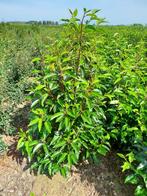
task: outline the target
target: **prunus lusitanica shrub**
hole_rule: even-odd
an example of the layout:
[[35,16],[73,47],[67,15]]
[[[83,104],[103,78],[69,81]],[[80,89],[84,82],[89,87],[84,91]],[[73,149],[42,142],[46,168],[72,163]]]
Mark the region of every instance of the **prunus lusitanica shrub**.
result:
[[[57,40],[52,43],[48,48],[48,53],[41,58],[34,59],[34,61],[41,62],[42,66],[40,70],[36,70],[36,81],[30,95],[32,101],[30,121],[27,132],[21,130],[18,147],[28,158],[32,169],[36,170],[40,173],[44,173],[50,175],[60,172],[65,177],[73,166],[84,160],[89,160],[97,162],[101,155],[105,155],[110,150],[111,146],[117,146],[118,155],[124,159],[123,171],[130,169],[134,172],[131,176],[127,177],[126,182],[140,183],[136,190],[136,194],[146,193],[146,188],[147,177],[145,173],[147,169],[147,165],[145,157],[147,147],[145,140],[147,135],[146,124],[146,87],[145,70],[146,66],[144,60],[142,42],[135,46],[128,44],[124,37],[119,36],[119,34],[115,34],[109,41],[103,36],[98,34],[96,27],[104,21],[97,16],[98,10],[88,10],[84,9],[84,13],[82,19],[77,18],[78,10],[70,11],[72,18],[63,20],[65,23],[63,29]],[[140,155],[140,160],[138,154],[143,147],[144,149]]]

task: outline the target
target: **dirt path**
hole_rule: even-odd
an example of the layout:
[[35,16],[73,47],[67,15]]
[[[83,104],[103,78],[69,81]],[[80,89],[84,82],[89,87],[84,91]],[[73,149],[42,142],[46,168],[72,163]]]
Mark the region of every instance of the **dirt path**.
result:
[[133,196],[132,187],[123,184],[123,179],[118,166],[118,162],[114,154],[111,154],[104,158],[98,166],[90,165],[86,163],[82,165],[75,169],[72,175],[66,179],[58,174],[51,179],[44,175],[34,176],[34,174],[30,174],[29,170],[26,169],[27,165],[25,160],[21,160],[19,153],[15,149],[16,145],[13,141],[9,149],[8,154],[0,157],[0,196],[30,196],[31,192],[35,193],[35,196],[52,196]]

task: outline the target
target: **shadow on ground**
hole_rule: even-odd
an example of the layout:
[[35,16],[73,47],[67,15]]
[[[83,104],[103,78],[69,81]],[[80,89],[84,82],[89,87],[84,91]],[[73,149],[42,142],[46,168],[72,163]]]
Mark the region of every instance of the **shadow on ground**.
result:
[[133,186],[128,185],[124,184],[124,180],[125,178],[124,174],[122,174],[120,166],[121,165],[120,161],[115,152],[111,152],[105,157],[103,157],[98,165],[91,164],[85,163],[81,164],[78,168],[78,170],[80,177],[81,183],[87,182],[87,185],[93,185],[95,192],[95,193],[99,193],[100,196],[133,196],[134,188]]

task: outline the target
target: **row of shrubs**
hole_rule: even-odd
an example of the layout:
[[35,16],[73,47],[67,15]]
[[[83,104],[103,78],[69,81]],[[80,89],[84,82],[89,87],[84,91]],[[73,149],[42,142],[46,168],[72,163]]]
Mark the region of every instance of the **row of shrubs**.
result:
[[17,105],[25,101],[28,88],[32,82],[31,77],[33,76],[32,71],[34,68],[35,64],[32,63],[32,59],[36,56],[40,56],[43,50],[45,44],[49,43],[48,35],[54,34],[55,29],[50,26],[50,29],[42,27],[42,28],[35,26],[31,25],[7,24],[0,24],[0,83],[0,134],[12,134],[16,132],[16,129],[13,124],[13,119],[15,115],[15,111],[17,107]]

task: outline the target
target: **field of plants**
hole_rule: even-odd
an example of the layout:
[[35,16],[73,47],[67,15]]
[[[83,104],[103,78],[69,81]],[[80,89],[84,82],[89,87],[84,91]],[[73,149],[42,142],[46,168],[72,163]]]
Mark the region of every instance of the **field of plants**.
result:
[[98,166],[101,159],[115,153],[120,161],[120,167],[124,173],[124,183],[129,183],[133,185],[134,195],[143,196],[147,195],[147,81],[147,27],[141,25],[123,26],[102,26],[103,20],[97,16],[98,10],[88,10],[84,9],[82,18],[78,19],[78,10],[70,11],[71,18],[63,20],[64,24],[55,26],[36,24],[1,23],[0,26],[0,140],[0,154],[2,155],[8,151],[10,143],[4,140],[9,136],[15,138],[17,142],[17,149],[28,161],[29,168],[35,172],[49,176],[54,176],[57,172],[64,176],[68,176],[74,166],[77,166],[86,161],[93,163]]

